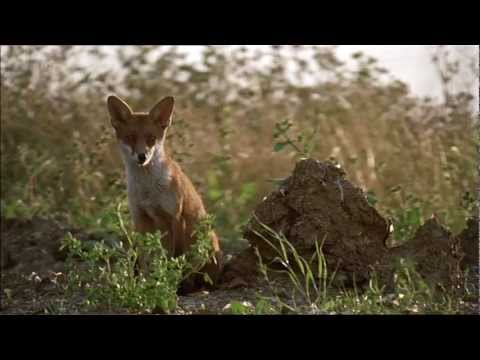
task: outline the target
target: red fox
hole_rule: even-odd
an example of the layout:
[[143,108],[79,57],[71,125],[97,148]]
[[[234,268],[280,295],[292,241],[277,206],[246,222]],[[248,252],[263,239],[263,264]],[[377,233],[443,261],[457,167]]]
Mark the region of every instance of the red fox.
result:
[[[169,255],[174,257],[184,254],[196,240],[193,233],[198,222],[207,215],[203,202],[191,181],[184,173],[178,163],[171,159],[165,151],[165,141],[167,131],[171,125],[174,102],[174,97],[166,97],[160,101],[148,112],[133,112],[126,102],[114,95],[110,95],[107,100],[108,109],[111,120],[111,124],[114,128],[125,166],[126,171],[129,209],[134,223],[135,230],[141,233],[152,233],[159,230],[167,235],[162,238],[162,243]],[[211,240],[216,258],[203,269],[215,283],[220,271],[221,252],[218,237],[212,231]],[[195,290],[194,280],[190,279],[187,286],[186,292]]]

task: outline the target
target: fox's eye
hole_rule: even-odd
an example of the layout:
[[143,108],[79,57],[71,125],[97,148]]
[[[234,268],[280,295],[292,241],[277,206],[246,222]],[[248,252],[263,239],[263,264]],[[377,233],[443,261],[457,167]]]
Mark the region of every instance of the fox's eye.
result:
[[127,135],[125,138],[126,141],[130,143],[136,142],[135,141],[135,136],[133,135]]
[[147,141],[149,144],[153,144],[156,140],[155,136],[151,135],[150,134],[147,138]]

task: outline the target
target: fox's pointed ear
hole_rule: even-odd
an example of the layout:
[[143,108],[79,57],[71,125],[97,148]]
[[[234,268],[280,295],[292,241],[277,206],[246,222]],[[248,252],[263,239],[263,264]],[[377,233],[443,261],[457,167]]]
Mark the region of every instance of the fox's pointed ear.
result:
[[154,123],[166,128],[166,127],[170,126],[174,105],[174,99],[171,95],[163,99],[156,104],[152,109],[149,114]]
[[112,125],[116,128],[121,125],[126,123],[131,117],[132,111],[128,104],[118,97],[114,95],[110,95],[107,99],[107,103],[109,112],[111,117],[111,121]]

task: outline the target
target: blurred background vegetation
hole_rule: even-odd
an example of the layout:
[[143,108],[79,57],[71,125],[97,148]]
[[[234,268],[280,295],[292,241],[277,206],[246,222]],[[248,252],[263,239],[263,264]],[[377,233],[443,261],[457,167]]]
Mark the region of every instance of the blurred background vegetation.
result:
[[478,78],[478,66],[463,67],[447,46],[439,46],[431,57],[442,81],[444,100],[440,103],[413,95],[407,85],[391,76],[375,59],[358,52],[351,56],[356,66],[347,66],[340,61],[333,47],[308,46],[308,59],[299,55],[307,46],[267,46],[253,50],[243,47],[204,46],[199,64],[189,61],[185,53],[172,46],[128,46],[115,48],[114,55],[116,64],[93,68],[92,64],[105,64],[105,59],[112,56],[112,50],[96,46],[10,46],[1,48],[1,210],[5,217],[38,215],[59,216],[78,226],[96,227],[107,208],[126,198],[124,171],[104,103],[108,94],[115,93],[125,99],[136,111],[148,111],[153,104],[164,96],[172,95],[177,99],[173,126],[169,133],[167,148],[197,186],[204,198],[209,212],[215,215],[220,236],[228,245],[240,244],[241,228],[256,204],[275,186],[275,180],[289,175],[298,157],[311,156],[320,160],[330,159],[344,166],[350,180],[363,188],[381,213],[399,223],[415,224],[435,214],[454,231],[459,231],[473,210],[477,181],[477,116],[472,112],[474,97],[470,88],[463,90],[451,87],[461,79]]

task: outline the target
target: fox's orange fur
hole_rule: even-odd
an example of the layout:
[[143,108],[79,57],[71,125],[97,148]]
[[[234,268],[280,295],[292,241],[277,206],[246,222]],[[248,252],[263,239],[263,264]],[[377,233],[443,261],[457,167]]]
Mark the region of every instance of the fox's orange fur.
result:
[[[126,169],[129,206],[136,231],[143,233],[160,231],[166,235],[163,239],[163,244],[170,256],[178,256],[185,253],[196,240],[193,234],[196,224],[207,214],[201,198],[191,181],[184,173],[178,163],[166,154],[164,145],[167,131],[171,124],[174,101],[173,97],[167,97],[155,105],[149,113],[133,112],[125,102],[116,96],[110,95],[107,101],[112,126],[114,127]],[[211,239],[217,260],[209,264],[204,269],[215,282],[220,270],[220,245],[216,234],[212,232]]]

